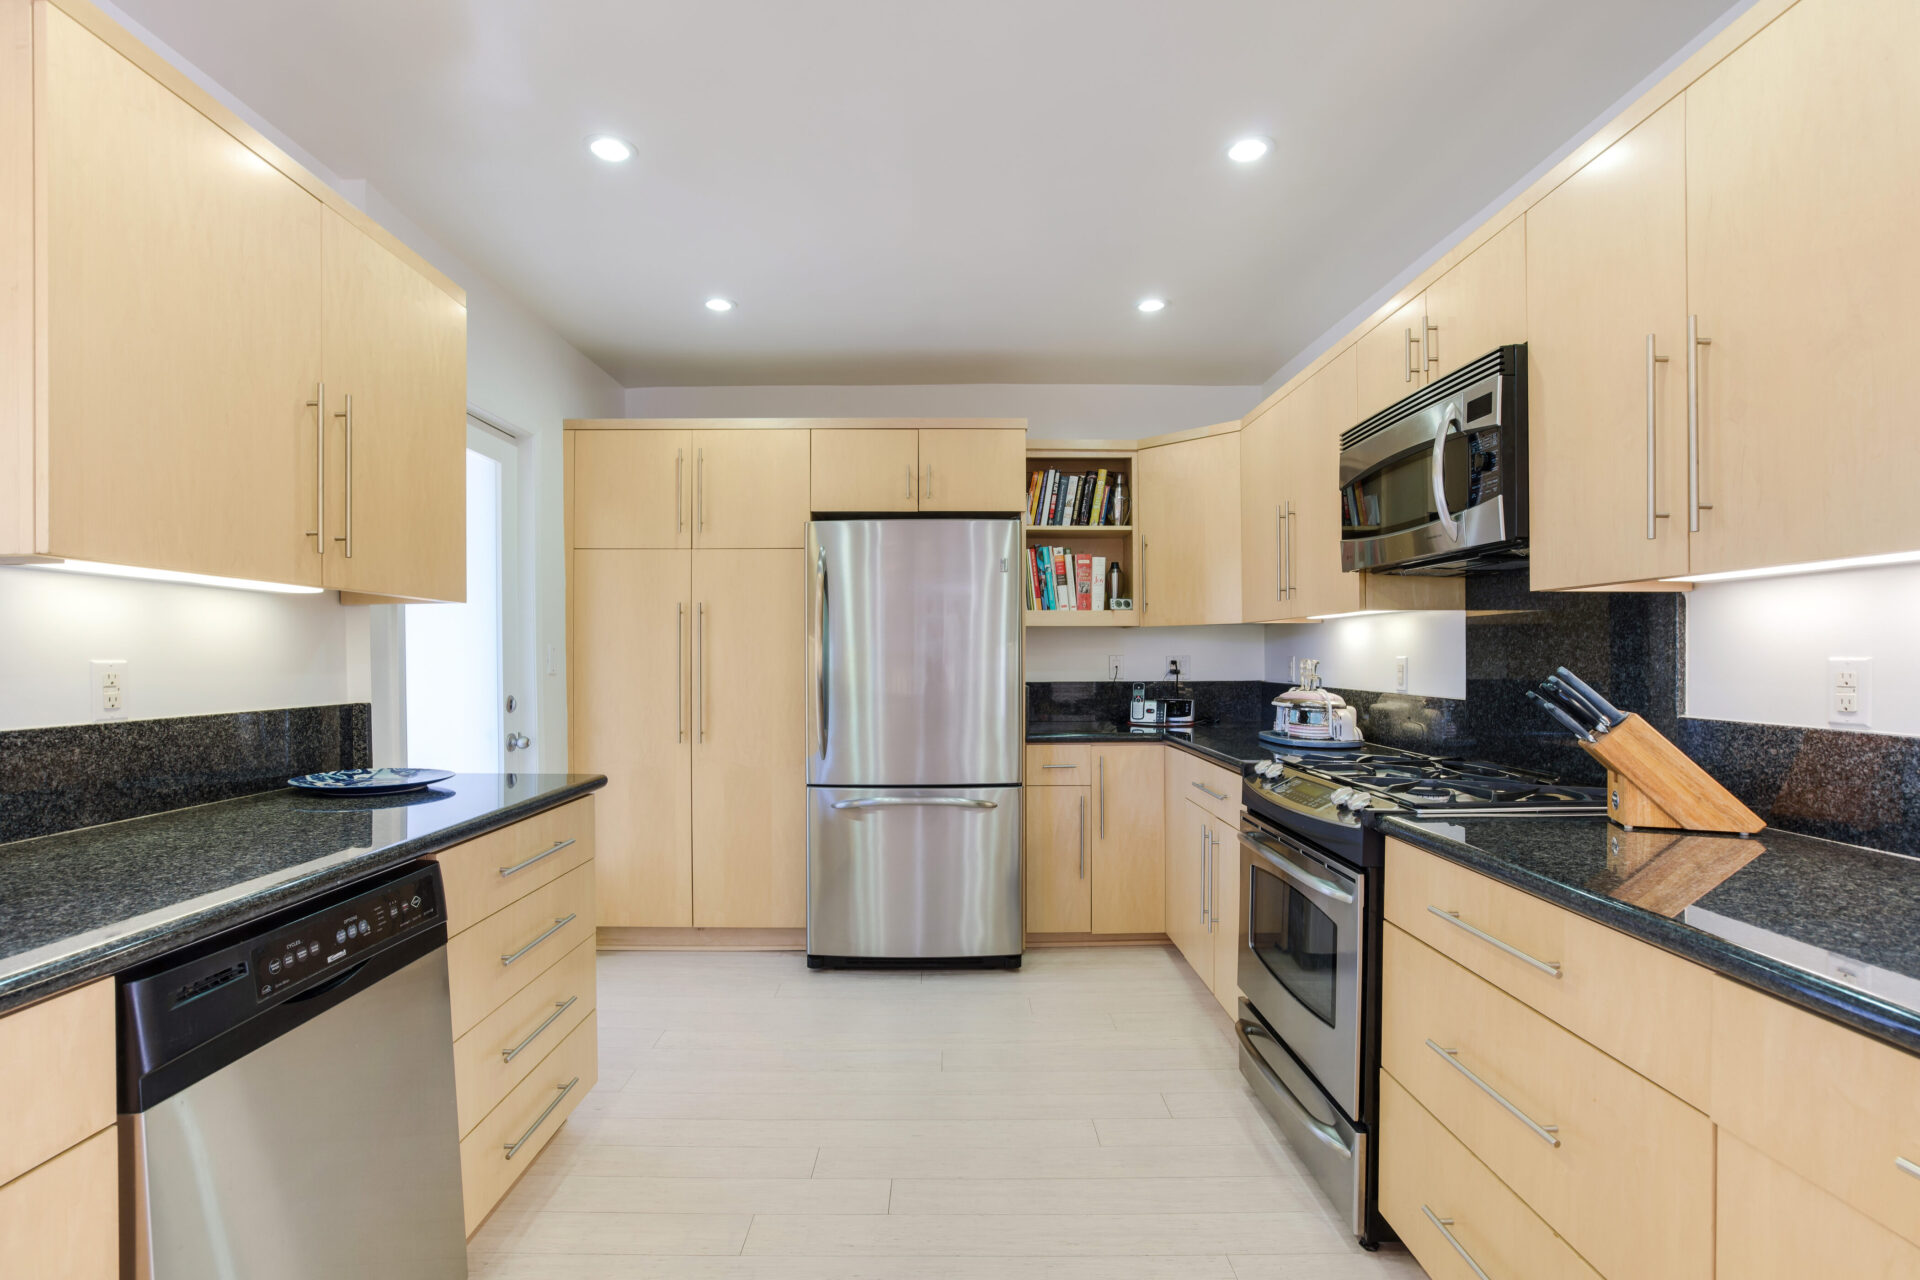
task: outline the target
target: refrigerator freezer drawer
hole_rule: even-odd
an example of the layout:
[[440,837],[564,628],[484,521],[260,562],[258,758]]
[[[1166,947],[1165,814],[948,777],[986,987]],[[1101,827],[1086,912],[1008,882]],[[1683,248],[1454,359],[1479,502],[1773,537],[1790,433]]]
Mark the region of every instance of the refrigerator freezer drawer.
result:
[[1022,793],[1018,786],[970,788],[809,788],[808,949],[809,956],[903,959],[1018,956],[1023,942]]

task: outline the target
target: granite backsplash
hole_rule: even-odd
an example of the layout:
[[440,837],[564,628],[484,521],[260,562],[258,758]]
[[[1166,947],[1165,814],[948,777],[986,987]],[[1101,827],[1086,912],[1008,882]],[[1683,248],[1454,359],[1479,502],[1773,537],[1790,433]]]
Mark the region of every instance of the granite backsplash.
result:
[[371,753],[371,707],[364,703],[0,731],[0,844],[275,789],[298,774],[368,766]]

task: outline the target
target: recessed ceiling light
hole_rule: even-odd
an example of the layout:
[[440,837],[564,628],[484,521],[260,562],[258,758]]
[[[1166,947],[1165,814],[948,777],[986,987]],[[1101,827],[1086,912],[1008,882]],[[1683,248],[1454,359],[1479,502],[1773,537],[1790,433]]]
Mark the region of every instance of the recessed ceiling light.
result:
[[618,138],[610,136],[597,136],[589,141],[589,149],[595,157],[609,163],[623,163],[632,157],[633,149],[630,144]]
[[1149,297],[1137,302],[1137,309],[1143,313],[1156,313],[1163,310],[1167,305],[1165,300],[1157,297]]
[[1271,147],[1271,139],[1259,136],[1253,136],[1237,140],[1227,150],[1228,158],[1239,163],[1249,163],[1258,160],[1267,154]]
[[711,311],[719,313],[729,312],[736,306],[731,300],[721,297],[711,297],[703,304]]

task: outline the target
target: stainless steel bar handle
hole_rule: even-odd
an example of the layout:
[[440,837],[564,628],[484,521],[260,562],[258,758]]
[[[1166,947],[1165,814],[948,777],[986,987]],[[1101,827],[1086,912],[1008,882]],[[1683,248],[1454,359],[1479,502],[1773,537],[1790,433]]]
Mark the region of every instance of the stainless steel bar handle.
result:
[[1251,1043],[1251,1034],[1256,1032],[1264,1038],[1271,1039],[1262,1028],[1243,1019],[1235,1021],[1235,1032],[1243,1047],[1270,1088],[1294,1111],[1296,1118],[1304,1124],[1315,1139],[1344,1158],[1351,1159],[1355,1153],[1335,1128],[1316,1119],[1282,1079],[1271,1068]]
[[684,529],[684,450],[677,448],[675,480],[676,534]]
[[906,478],[905,497],[910,500],[913,498],[913,491],[914,469],[912,465],[908,464],[905,469]]
[[1276,525],[1276,602],[1283,600],[1286,593],[1285,576],[1286,566],[1286,548],[1285,544],[1286,520],[1283,506],[1277,503],[1275,507]]
[[498,868],[499,876],[505,878],[519,872],[572,845],[576,842],[575,838],[566,838],[556,842],[549,848],[511,866]]
[[1450,416],[1436,433],[1431,458],[1432,488],[1436,506],[1438,521],[1449,540],[1458,541],[1459,531],[1446,499],[1445,488],[1445,460],[1444,449],[1449,434],[1460,427],[1458,418]]
[[819,715],[819,754],[824,759],[828,751],[829,728],[829,685],[827,655],[829,588],[824,549],[818,553],[816,564],[817,592],[817,607],[816,624],[818,628],[816,686]]
[[1645,390],[1646,394],[1646,540],[1656,540],[1656,519],[1669,518],[1667,513],[1656,513],[1656,477],[1657,469],[1656,446],[1656,414],[1655,365],[1667,362],[1667,358],[1656,355],[1656,335],[1650,332],[1646,338]]
[[1916,1178],[1920,1178],[1920,1165],[1897,1155],[1894,1161],[1896,1168],[1905,1173]]
[[1150,597],[1148,593],[1148,567],[1150,547],[1149,541],[1143,537],[1141,541],[1141,561],[1136,585],[1140,595],[1139,609],[1143,620],[1150,607]]
[[704,509],[704,448],[696,450],[696,524],[698,529],[703,530],[705,526]]
[[1423,321],[1424,329],[1422,336],[1423,373],[1438,362],[1437,345],[1437,336],[1438,326],[1433,323],[1429,317]]
[[870,797],[836,802],[831,806],[836,810],[855,810],[910,807],[944,807],[989,810],[998,808],[997,802],[975,798],[953,797]]
[[1562,977],[1560,964],[1539,959],[1500,939],[1475,927],[1461,919],[1458,912],[1448,911],[1431,904],[1426,908],[1430,913],[1503,952],[1555,978]]
[[577,918],[577,913],[571,913],[556,920],[554,924],[534,939],[515,952],[501,956],[502,966],[510,966]]
[[921,486],[921,497],[922,501],[930,500],[933,493],[933,483],[934,471],[933,466],[930,462],[926,467]]
[[1273,870],[1303,887],[1331,900],[1347,904],[1354,903],[1354,894],[1333,881],[1314,875],[1295,866],[1291,862],[1276,855],[1275,851],[1243,830],[1238,834],[1242,844],[1264,855]]
[[1294,532],[1294,521],[1297,515],[1289,499],[1286,506],[1287,540],[1286,538],[1288,595],[1291,597],[1297,594],[1297,542]]
[[1099,836],[1104,839],[1106,835],[1106,805],[1105,758],[1103,754],[1097,757],[1099,782],[1098,787],[1099,800],[1098,805]]
[[1713,506],[1700,502],[1699,428],[1699,385],[1698,354],[1700,346],[1711,345],[1710,340],[1699,338],[1698,333],[1697,315],[1689,314],[1687,327],[1688,441],[1689,531],[1700,530],[1699,513],[1703,510],[1711,510]]
[[503,1062],[510,1063],[570,1008],[577,1000],[578,996],[572,996],[562,1002],[557,1002],[554,1011],[521,1041],[517,1045],[502,1051]]
[[1224,801],[1229,800],[1228,796],[1214,791],[1203,783],[1198,781],[1194,781],[1190,785],[1217,800]]
[[1412,328],[1409,326],[1405,331],[1405,365],[1403,381],[1412,382],[1414,366],[1413,360],[1414,340]]
[[1200,921],[1204,925],[1209,923],[1209,907],[1208,898],[1210,894],[1211,871],[1211,829],[1208,825],[1201,828],[1202,840],[1202,861],[1201,865],[1202,891],[1200,906]]
[[579,1078],[576,1074],[565,1086],[559,1086],[557,1095],[548,1105],[518,1140],[510,1144],[505,1144],[505,1158],[510,1161],[558,1106],[579,1083]]
[[1079,797],[1079,815],[1080,819],[1079,834],[1079,878],[1084,880],[1086,876],[1087,831],[1087,799],[1084,794]]
[[1067,763],[1056,763],[1041,766],[1046,770],[1076,769],[1078,765]]
[[1551,1147],[1558,1148],[1561,1144],[1556,1135],[1558,1126],[1540,1124],[1460,1062],[1456,1051],[1443,1048],[1431,1039],[1426,1039],[1426,1045],[1457,1071],[1510,1114],[1520,1121]]
[[314,400],[307,402],[307,406],[316,409],[316,528],[307,535],[316,538],[315,553],[324,557],[326,548],[325,519],[325,486],[324,482],[326,466],[324,441],[325,435],[324,425],[327,418],[325,404],[324,381],[316,383],[316,396]]
[[345,427],[345,536],[335,536],[334,541],[344,543],[346,557],[350,559],[353,555],[353,516],[354,494],[353,453],[353,397],[348,393],[344,398],[344,411],[334,416],[344,419]]
[[685,731],[686,707],[685,703],[686,677],[684,645],[686,619],[685,614],[685,601],[676,604],[676,670],[674,692],[676,707],[677,742],[684,742]]
[[1440,1233],[1478,1280],[1492,1280],[1449,1229],[1455,1223],[1453,1218],[1439,1218],[1430,1207],[1423,1203],[1422,1211],[1425,1216]]
[[695,709],[697,740],[704,743],[706,726],[704,681],[705,667],[704,636],[704,601],[696,605],[696,627],[694,663]]

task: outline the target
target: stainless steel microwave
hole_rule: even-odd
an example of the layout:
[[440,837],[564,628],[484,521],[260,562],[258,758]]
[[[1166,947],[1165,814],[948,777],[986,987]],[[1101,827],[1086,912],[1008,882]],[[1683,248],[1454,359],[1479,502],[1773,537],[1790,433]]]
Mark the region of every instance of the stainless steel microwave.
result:
[[1343,568],[1350,572],[1366,570],[1443,575],[1511,565],[1525,556],[1528,536],[1526,346],[1502,346],[1349,429],[1341,436],[1340,481]]

